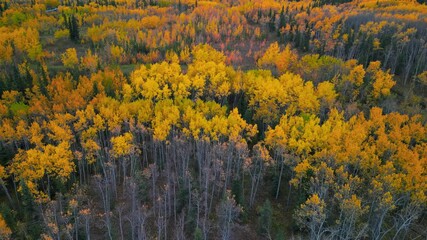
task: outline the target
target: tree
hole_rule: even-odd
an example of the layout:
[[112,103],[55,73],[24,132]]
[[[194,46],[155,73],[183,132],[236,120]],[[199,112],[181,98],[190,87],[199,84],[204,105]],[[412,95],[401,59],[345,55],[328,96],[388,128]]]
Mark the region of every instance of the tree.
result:
[[424,71],[424,72],[418,75],[417,77],[419,80],[421,84],[427,86],[427,71]]
[[258,221],[259,231],[262,234],[264,234],[270,238],[271,234],[272,220],[272,207],[270,201],[267,199],[259,209],[258,211],[259,213]]
[[300,208],[296,211],[295,216],[298,224],[302,227],[308,228],[310,233],[310,239],[318,240],[322,239],[322,234],[323,236],[325,230],[324,225],[326,221],[326,205],[322,198],[321,200],[317,194],[312,194],[305,203],[301,204]]
[[4,219],[2,215],[0,215],[0,238],[6,240],[12,239],[11,238],[12,232],[10,228],[7,225],[7,224]]
[[223,53],[218,51],[206,44],[202,45],[198,45],[193,48],[192,52],[194,60],[189,66],[187,75],[192,79],[194,79],[192,85],[192,89],[197,97],[202,96],[208,97],[210,99],[219,99],[223,102],[227,96],[231,95],[231,86],[232,80],[236,73],[233,69],[225,64],[226,57]]
[[177,124],[180,118],[179,109],[174,105],[173,105],[172,101],[168,99],[169,100],[164,100],[158,103],[155,108],[155,116],[152,123],[154,130],[153,134],[154,134],[155,139],[162,140],[166,140],[170,132],[172,127]]
[[62,54],[61,57],[62,62],[65,67],[70,69],[74,69],[77,67],[78,67],[79,62],[76,50],[75,48],[68,48],[65,53]]
[[371,94],[374,99],[376,99],[390,95],[390,92],[391,88],[397,83],[393,80],[393,76],[387,71],[385,72],[380,69],[380,62],[376,61],[378,62],[371,62],[368,68],[368,73],[370,73],[373,77],[374,82],[372,84],[373,89]]
[[120,63],[122,60],[124,53],[124,51],[122,47],[114,45],[113,45],[111,46],[110,47],[110,52],[112,60],[116,63]]
[[279,43],[275,42],[270,45],[261,58],[257,60],[257,64],[259,67],[271,65],[274,65],[278,58],[280,53],[280,49],[278,44]]
[[[49,178],[55,178],[63,182],[67,180],[74,170],[73,156],[68,142],[62,142],[56,146],[48,144],[36,149],[30,149],[26,151],[20,149],[14,158],[9,169],[14,176],[16,181],[23,181],[31,193],[41,200],[49,198],[51,188]],[[38,182],[44,178],[46,176],[48,180],[47,193],[38,190]]]
[[79,29],[79,25],[76,17],[75,14],[73,14],[69,17],[68,18],[68,26],[70,37],[71,40],[75,42],[79,42],[80,38]]
[[221,239],[226,240],[230,239],[231,235],[231,229],[235,220],[240,214],[243,210],[236,202],[233,195],[232,197],[230,191],[227,191],[225,196],[218,208],[218,212],[217,212],[220,229]]
[[92,73],[96,71],[98,67],[99,63],[99,58],[97,54],[93,54],[91,50],[87,50],[86,55],[81,57],[80,61],[81,63],[81,67],[88,70]]
[[279,73],[284,73],[291,70],[293,66],[297,61],[298,59],[298,55],[292,50],[291,49],[290,45],[288,44],[283,51],[280,52],[277,58],[274,63]]
[[111,138],[113,156],[118,157],[125,156],[131,154],[133,147],[132,143],[133,137],[131,133],[128,132],[123,135]]

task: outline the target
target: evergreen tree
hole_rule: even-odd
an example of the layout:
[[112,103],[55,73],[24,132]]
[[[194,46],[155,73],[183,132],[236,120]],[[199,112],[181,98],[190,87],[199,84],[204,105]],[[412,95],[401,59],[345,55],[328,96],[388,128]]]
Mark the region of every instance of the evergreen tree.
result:
[[41,227],[42,225],[39,219],[37,212],[37,206],[33,196],[24,180],[21,180],[20,184],[22,188],[21,197],[22,209],[24,221],[26,224],[25,229],[26,233],[25,235],[31,239],[39,239],[42,231]]
[[258,9],[257,14],[257,18],[256,23],[259,23],[259,21],[262,17],[263,14],[262,13],[261,9]]
[[286,20],[284,6],[282,6],[282,7],[279,18],[278,32],[278,36],[280,36],[280,30],[285,27],[286,27]]
[[271,232],[272,218],[272,207],[270,201],[267,199],[264,203],[260,208],[259,211],[258,224],[259,228],[259,232],[262,234],[268,235],[269,236]]
[[274,32],[275,30],[275,17],[276,13],[271,10],[273,9],[270,9],[269,16],[270,20],[269,21],[269,28],[270,32]]
[[69,27],[70,39],[75,42],[78,42],[79,40],[79,29],[77,19],[73,13],[70,18],[68,23]]

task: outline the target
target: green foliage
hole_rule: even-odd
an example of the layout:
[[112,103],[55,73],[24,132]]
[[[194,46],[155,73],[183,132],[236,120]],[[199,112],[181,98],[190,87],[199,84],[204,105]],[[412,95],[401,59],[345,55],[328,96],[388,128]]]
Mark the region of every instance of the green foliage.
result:
[[78,43],[80,39],[80,34],[78,21],[74,13],[68,14],[63,13],[63,17],[66,27],[68,30],[69,34],[69,38],[74,42]]
[[18,228],[17,232],[18,238],[23,239],[39,239],[42,232],[42,225],[39,219],[37,211],[37,206],[35,202],[34,198],[30,190],[27,186],[24,181],[20,181],[21,193],[21,197],[22,211],[20,211],[23,221],[17,223],[17,228]]
[[259,209],[258,211],[259,215],[258,220],[258,230],[260,234],[269,236],[271,234],[272,220],[272,207],[271,202],[267,199]]
[[28,113],[29,106],[22,102],[11,103],[10,109],[12,116],[22,117]]
[[18,215],[16,211],[12,209],[11,208],[7,203],[3,202],[1,203],[0,204],[0,213],[3,217],[7,224],[12,230],[16,228],[17,220]]
[[242,183],[240,180],[236,179],[235,179],[232,184],[232,195],[236,196],[234,197],[237,203],[237,204],[242,205],[244,204],[244,196],[243,192]]
[[28,20],[28,15],[22,12],[14,11],[8,16],[7,17],[8,21],[8,25],[14,25],[16,26],[20,25],[27,20]]
[[197,227],[194,232],[193,235],[193,239],[196,240],[202,240],[204,239],[202,231],[199,227]]
[[285,234],[282,228],[280,228],[277,232],[274,238],[274,240],[285,240],[286,238],[285,239]]

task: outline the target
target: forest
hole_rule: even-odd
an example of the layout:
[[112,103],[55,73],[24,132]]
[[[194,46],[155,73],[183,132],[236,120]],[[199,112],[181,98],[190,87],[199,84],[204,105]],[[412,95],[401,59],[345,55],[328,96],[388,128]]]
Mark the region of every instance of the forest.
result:
[[98,0],[0,0],[0,239],[47,240],[87,239],[176,240],[241,239],[280,240],[289,239],[380,240],[427,239],[427,6],[425,0]]

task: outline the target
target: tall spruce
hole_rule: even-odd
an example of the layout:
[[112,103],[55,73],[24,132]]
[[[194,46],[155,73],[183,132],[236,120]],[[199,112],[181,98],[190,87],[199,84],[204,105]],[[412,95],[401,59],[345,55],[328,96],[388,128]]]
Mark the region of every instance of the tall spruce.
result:
[[286,27],[286,20],[284,7],[283,5],[280,13],[279,18],[279,20],[278,31],[277,33],[279,37],[281,34],[281,29],[285,27]]
[[70,33],[70,39],[75,42],[78,42],[79,40],[79,28],[78,24],[77,19],[74,14],[72,16],[71,14],[70,25],[70,29],[69,27]]
[[270,18],[269,23],[269,30],[270,32],[274,32],[276,28],[275,27],[275,17],[276,13],[272,11],[272,10],[270,7],[269,18]]

